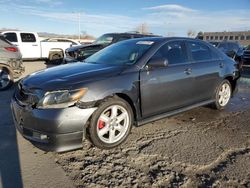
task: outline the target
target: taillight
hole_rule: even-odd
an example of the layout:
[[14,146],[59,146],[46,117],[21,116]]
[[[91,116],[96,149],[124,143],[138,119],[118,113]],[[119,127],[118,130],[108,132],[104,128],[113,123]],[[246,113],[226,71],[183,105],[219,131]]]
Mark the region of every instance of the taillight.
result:
[[19,50],[15,47],[6,47],[4,48],[8,51],[14,52],[17,52]]

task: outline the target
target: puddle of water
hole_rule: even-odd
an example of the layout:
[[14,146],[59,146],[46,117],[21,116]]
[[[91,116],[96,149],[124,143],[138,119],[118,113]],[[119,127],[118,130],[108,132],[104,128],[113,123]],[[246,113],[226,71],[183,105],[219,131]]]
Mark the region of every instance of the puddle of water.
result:
[[250,85],[250,78],[242,77],[240,79],[240,83],[248,85]]

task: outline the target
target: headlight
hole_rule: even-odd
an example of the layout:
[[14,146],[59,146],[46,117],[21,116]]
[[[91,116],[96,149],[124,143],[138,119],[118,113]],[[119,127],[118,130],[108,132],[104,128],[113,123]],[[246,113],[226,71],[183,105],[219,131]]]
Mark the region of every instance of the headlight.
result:
[[44,97],[40,100],[37,106],[37,108],[65,108],[73,105],[82,97],[86,94],[87,90],[87,88],[81,88],[83,89],[73,90],[72,91],[66,90],[54,91],[45,93]]

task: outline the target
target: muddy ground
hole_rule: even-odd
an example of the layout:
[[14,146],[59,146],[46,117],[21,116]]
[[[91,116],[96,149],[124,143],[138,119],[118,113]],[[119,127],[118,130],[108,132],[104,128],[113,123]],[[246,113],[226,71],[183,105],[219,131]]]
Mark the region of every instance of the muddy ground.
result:
[[60,154],[55,154],[55,160],[64,170],[73,182],[76,187],[250,187],[250,83],[249,79],[242,79],[240,84],[239,93],[232,99],[230,104],[226,110],[222,111],[217,111],[207,107],[197,108],[170,118],[163,119],[137,128],[133,128],[128,140],[118,148],[111,150],[101,150],[94,147],[87,141],[84,144],[84,148],[81,150]]

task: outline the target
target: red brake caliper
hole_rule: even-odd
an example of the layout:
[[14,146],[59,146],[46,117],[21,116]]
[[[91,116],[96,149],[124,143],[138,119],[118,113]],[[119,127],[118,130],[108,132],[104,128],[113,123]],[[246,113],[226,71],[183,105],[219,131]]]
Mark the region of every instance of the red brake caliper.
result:
[[101,129],[105,126],[105,122],[101,120],[99,120],[98,124],[98,128]]

